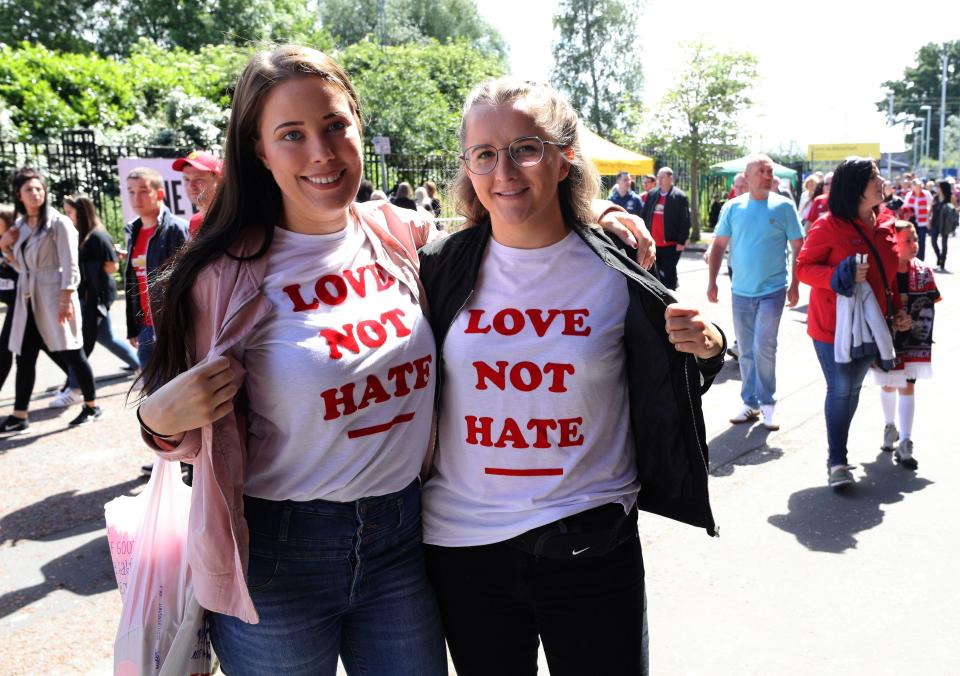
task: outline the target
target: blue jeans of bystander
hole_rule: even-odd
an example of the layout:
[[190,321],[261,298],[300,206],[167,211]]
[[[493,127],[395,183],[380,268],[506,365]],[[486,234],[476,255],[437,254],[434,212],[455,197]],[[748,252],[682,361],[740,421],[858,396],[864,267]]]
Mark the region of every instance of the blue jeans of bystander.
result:
[[856,359],[846,364],[839,364],[835,361],[833,344],[814,340],[814,347],[827,383],[827,389],[824,409],[827,431],[829,452],[828,457],[828,467],[847,464],[847,443],[850,426],[858,405],[861,386],[874,357],[870,355]]
[[144,369],[153,353],[155,345],[155,334],[153,326],[143,326],[138,335],[138,342],[137,353],[140,364],[140,368]]
[[436,599],[426,575],[421,537],[420,494],[418,480],[400,492],[346,503],[318,500],[303,502],[276,502],[244,496],[245,516],[250,530],[249,589],[261,622],[249,625],[234,617],[211,613],[211,640],[226,673],[232,676],[272,674],[279,675],[334,676],[339,655],[348,673],[438,676],[447,674],[446,654]]
[[741,396],[744,404],[756,408],[762,405],[771,405],[775,403],[776,379],[776,355],[778,331],[786,297],[786,289],[762,296],[750,297],[733,294],[733,316],[735,333],[740,352],[739,365],[741,376]]

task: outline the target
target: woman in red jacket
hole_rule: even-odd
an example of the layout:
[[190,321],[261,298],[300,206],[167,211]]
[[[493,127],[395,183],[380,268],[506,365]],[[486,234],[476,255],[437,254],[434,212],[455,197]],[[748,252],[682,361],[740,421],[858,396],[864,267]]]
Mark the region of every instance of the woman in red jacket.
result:
[[[808,314],[808,330],[827,383],[825,410],[829,451],[828,462],[828,484],[836,489],[853,483],[852,467],[847,463],[847,442],[850,425],[858,404],[861,384],[875,355],[855,357],[848,363],[836,363],[834,346],[838,289],[851,290],[854,282],[867,281],[885,316],[896,314],[895,324],[898,330],[908,329],[910,321],[897,294],[888,295],[887,290],[896,288],[897,252],[893,217],[878,212],[883,199],[883,180],[874,161],[862,158],[851,158],[842,162],[834,172],[828,204],[830,211],[812,226],[797,259],[797,273],[801,281],[811,286]],[[868,263],[855,264],[855,254],[868,254]]]

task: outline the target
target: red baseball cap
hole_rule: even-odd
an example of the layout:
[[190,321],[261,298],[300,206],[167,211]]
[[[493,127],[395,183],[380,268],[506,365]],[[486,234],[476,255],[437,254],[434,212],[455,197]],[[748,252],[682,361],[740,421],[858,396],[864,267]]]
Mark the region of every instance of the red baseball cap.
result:
[[175,159],[171,167],[176,171],[182,171],[185,165],[189,164],[194,167],[203,171],[207,171],[212,172],[219,176],[222,172],[222,161],[206,151],[192,151],[186,157]]

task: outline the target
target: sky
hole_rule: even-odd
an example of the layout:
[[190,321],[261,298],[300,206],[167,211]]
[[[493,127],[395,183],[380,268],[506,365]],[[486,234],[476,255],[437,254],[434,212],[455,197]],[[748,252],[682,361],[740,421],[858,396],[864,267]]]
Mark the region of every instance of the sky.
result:
[[[881,143],[881,151],[897,152],[903,148],[903,129],[887,127],[885,114],[877,112],[875,102],[887,96],[880,83],[900,77],[924,43],[960,39],[956,21],[922,21],[920,15],[905,16],[909,2],[841,0],[823,4],[744,0],[734,3],[711,0],[646,0],[636,43],[636,57],[643,60],[644,87],[643,100],[652,109],[685,66],[680,43],[700,36],[721,48],[751,51],[757,58],[759,77],[752,95],[755,105],[742,113],[743,143],[752,151],[786,149],[793,142],[805,152],[807,143]],[[512,74],[528,79],[547,80],[551,63],[552,15],[557,2],[549,0],[476,0],[481,13],[503,36],[510,47]],[[960,104],[948,102],[947,115],[960,113]]]

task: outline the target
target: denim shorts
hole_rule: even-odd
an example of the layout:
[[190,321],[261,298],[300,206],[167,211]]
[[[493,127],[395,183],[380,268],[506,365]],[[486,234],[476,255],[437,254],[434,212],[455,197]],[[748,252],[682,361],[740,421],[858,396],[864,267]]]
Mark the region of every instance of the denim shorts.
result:
[[399,492],[342,504],[320,500],[303,502],[273,501],[244,496],[244,509],[250,533],[248,588],[261,622],[249,625],[234,617],[211,613],[211,640],[226,675],[335,675],[338,655],[349,674],[447,674],[446,655],[435,595],[426,578],[421,540],[420,495],[419,480]]

